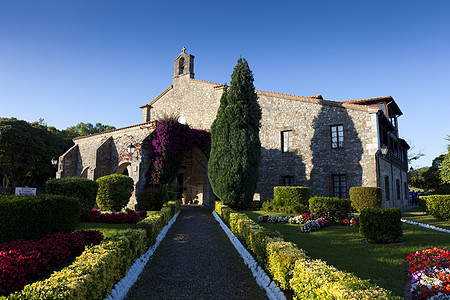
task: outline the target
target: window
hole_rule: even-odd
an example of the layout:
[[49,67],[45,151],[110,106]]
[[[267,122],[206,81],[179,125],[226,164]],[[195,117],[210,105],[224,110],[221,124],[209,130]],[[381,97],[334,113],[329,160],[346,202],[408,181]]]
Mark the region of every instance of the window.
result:
[[292,146],[292,130],[288,130],[290,131],[282,131],[281,134],[281,147],[282,153],[291,152],[293,147]]
[[389,181],[389,176],[385,176],[385,191],[386,201],[390,201],[390,196]]
[[408,185],[407,182],[404,182],[404,193],[405,199],[408,199],[409,197],[408,189]]
[[343,198],[347,198],[347,190],[346,179],[346,175],[345,175],[339,174],[341,175],[333,175],[333,193],[334,197]]
[[398,179],[396,179],[396,186],[397,192],[396,190],[397,194],[396,192],[397,196],[397,200],[400,200],[401,196],[400,184],[400,180]]
[[283,185],[286,186],[294,186],[294,176],[283,176]]
[[332,149],[341,148],[343,147],[344,143],[343,125],[332,125],[334,126],[330,126],[331,130],[331,145]]

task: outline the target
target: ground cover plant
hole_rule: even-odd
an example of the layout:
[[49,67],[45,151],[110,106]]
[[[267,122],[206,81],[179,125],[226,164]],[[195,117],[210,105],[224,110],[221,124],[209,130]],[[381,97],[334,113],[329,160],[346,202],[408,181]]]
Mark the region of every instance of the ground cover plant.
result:
[[86,222],[103,223],[116,224],[133,223],[137,223],[142,217],[147,217],[147,211],[142,211],[136,212],[133,210],[127,210],[126,212],[114,213],[116,212],[108,213],[102,212],[96,209],[92,209],[91,213],[87,216],[82,219]]
[[0,295],[7,295],[22,288],[27,284],[34,281],[39,278],[48,274],[49,272],[61,267],[68,262],[78,256],[84,251],[86,246],[99,244],[103,238],[102,234],[97,231],[79,231],[69,234],[59,233],[48,235],[38,240],[19,240],[8,242],[0,243]]
[[[405,285],[408,283],[406,257],[411,253],[428,248],[438,247],[444,249],[450,249],[450,237],[449,233],[444,233],[409,224],[402,224],[403,235],[399,243],[389,244],[373,244],[362,241],[359,232],[359,228],[337,225],[330,226],[308,234],[301,234],[299,225],[286,223],[282,224],[276,223],[260,223],[266,229],[279,231],[285,240],[292,242],[300,249],[304,250],[308,256],[314,259],[320,259],[340,270],[350,272],[363,279],[368,279],[379,286],[392,291],[395,295],[404,296]],[[283,214],[276,214],[263,211],[244,211],[248,216],[255,221],[262,215],[274,215],[283,216]],[[420,222],[416,217],[415,221]]]

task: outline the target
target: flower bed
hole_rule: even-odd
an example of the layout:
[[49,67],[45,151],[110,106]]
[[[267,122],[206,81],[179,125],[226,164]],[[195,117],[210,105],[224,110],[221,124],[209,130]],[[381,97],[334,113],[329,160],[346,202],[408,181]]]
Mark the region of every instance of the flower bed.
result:
[[126,213],[103,213],[97,209],[93,209],[90,214],[83,219],[83,220],[87,222],[102,223],[116,224],[135,223],[139,222],[140,217],[146,217],[146,211],[136,212],[128,209]]
[[410,265],[409,274],[410,275],[412,284],[411,289],[412,294],[418,299],[450,299],[450,251],[438,248],[431,248],[409,254],[407,260]]
[[350,216],[343,220],[342,219],[342,224],[348,226],[355,227],[359,227],[360,225],[360,217],[358,216],[350,215]]
[[7,295],[22,288],[28,283],[33,281],[47,274],[51,271],[62,266],[82,253],[87,245],[94,245],[99,244],[103,237],[99,231],[80,231],[69,234],[58,233],[46,236],[38,240],[31,240],[29,241],[21,240],[5,243],[0,243],[0,295]]
[[315,220],[312,220],[312,216],[310,212],[306,212],[299,215],[293,217],[289,216],[259,216],[257,221],[260,223],[282,223],[299,224],[301,225],[300,229],[302,233],[307,233],[318,230],[323,227],[329,226],[329,221],[324,218],[319,218]]

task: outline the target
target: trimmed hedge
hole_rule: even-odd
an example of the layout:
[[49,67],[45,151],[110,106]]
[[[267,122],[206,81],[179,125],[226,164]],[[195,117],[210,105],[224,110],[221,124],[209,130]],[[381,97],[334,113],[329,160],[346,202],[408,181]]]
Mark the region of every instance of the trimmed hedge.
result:
[[367,208],[371,207],[374,208],[381,207],[382,193],[382,189],[379,187],[351,187],[349,191],[350,198],[352,207],[360,212],[363,208]]
[[292,186],[275,186],[274,189],[274,205],[283,206],[293,206],[301,204],[302,205],[308,206],[308,200],[310,197],[310,190],[308,187]]
[[20,196],[4,196],[0,195],[0,242],[5,242],[20,239],[38,239],[48,234],[60,232],[73,232],[80,216],[81,209],[79,200],[75,198],[59,195],[48,195]]
[[418,200],[419,206],[423,212],[428,212],[427,203],[427,197],[429,196],[424,196],[422,195],[418,197],[420,199]]
[[322,197],[316,196],[309,199],[309,208],[315,219],[320,218],[324,218],[334,223],[338,223],[347,218],[351,210],[351,201],[347,199],[342,199],[335,197]]
[[57,178],[51,179],[46,182],[46,193],[51,194],[59,195],[63,195],[76,198],[80,201],[81,207],[81,217],[86,216],[90,214],[91,210],[95,207],[98,187],[98,182],[84,178],[76,177],[67,177],[65,178]]
[[366,208],[361,211],[360,220],[360,228],[359,230],[363,237],[372,242],[379,243],[389,243],[396,242],[402,235],[401,212],[399,208]]
[[119,211],[127,205],[134,189],[134,184],[133,179],[125,175],[111,174],[98,178],[97,181],[99,185],[97,196],[97,204],[101,210]]
[[450,195],[429,195],[426,199],[426,204],[428,212],[432,215],[437,218],[446,220],[450,220]]
[[[104,299],[110,294],[114,285],[125,276],[130,267],[138,257],[147,251],[148,245],[149,232],[144,229],[130,229],[116,234],[106,239],[96,246],[86,249],[71,265],[64,268],[61,271],[55,272],[47,279],[33,283],[24,287],[24,289],[7,297],[0,297],[0,299],[97,299]],[[152,233],[157,232],[159,233],[171,218],[174,212],[179,210],[179,205],[174,204],[164,207],[161,211],[144,219],[139,223],[152,224],[151,229]]]
[[[368,280],[363,280],[350,273],[339,271],[335,268],[319,260],[313,260],[307,256],[292,243],[286,242],[281,238],[265,234],[264,228],[240,213],[235,212],[227,206],[220,202],[215,202],[215,211],[228,225],[237,238],[242,241],[248,250],[254,254],[256,259],[260,265],[264,266],[279,286],[285,289],[289,289],[300,299],[401,299],[401,297],[392,296],[391,292],[374,285],[370,285]],[[258,242],[253,243],[254,239]]]

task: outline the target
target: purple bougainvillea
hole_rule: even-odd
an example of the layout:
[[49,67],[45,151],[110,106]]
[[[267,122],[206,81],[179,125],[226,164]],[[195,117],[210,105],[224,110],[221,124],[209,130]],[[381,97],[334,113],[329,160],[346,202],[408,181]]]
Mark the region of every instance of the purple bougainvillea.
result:
[[149,145],[148,154],[150,163],[149,170],[146,176],[147,186],[169,183],[177,174],[179,167],[182,162],[185,152],[197,147],[203,151],[209,149],[211,141],[211,133],[201,130],[193,129],[188,125],[179,123],[175,118],[166,118],[156,122],[156,127],[154,132],[146,138],[146,144]]

